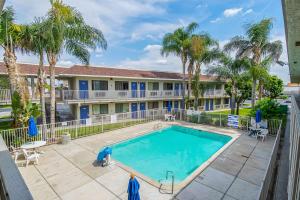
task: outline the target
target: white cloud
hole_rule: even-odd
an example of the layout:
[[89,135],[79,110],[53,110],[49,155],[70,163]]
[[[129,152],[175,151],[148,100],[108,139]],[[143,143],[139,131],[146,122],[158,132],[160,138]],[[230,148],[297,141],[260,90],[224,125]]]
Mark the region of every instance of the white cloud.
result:
[[253,12],[253,9],[250,9],[246,10],[243,14],[243,15],[247,15]]
[[120,66],[125,67],[131,67],[137,69],[155,70],[160,71],[169,71],[180,72],[181,70],[181,62],[179,58],[173,55],[168,55],[170,56],[166,57],[161,56],[160,52],[161,48],[161,45],[147,45],[144,49],[144,53],[141,57],[141,58],[133,60],[134,59],[126,59],[122,61],[121,60]]
[[210,23],[216,23],[222,20],[221,19],[220,17],[219,17],[215,19],[210,21]]
[[[64,4],[65,3],[74,7],[80,11],[85,19],[89,24],[98,28],[102,30],[106,38],[111,41],[110,44],[116,40],[116,38],[119,39],[124,38],[128,34],[124,29],[129,27],[126,26],[130,19],[135,18],[142,16],[161,15],[165,13],[165,9],[161,5],[168,2],[173,0],[164,0],[160,1],[156,0],[133,0],[119,1],[117,2],[113,0],[100,1],[96,0],[64,0]],[[16,1],[10,0],[6,2],[6,6],[13,5],[16,11],[17,15],[17,20],[22,23],[28,23],[33,21],[34,17],[39,17],[45,15],[47,11],[50,7],[49,1],[32,0],[20,1]],[[30,10],[30,12],[26,11]]]
[[60,60],[59,62],[58,60],[57,66],[71,66],[75,64],[73,61],[69,60]]
[[223,13],[225,17],[231,17],[236,15],[240,13],[241,11],[242,13],[243,8],[232,8],[224,10],[224,12]]
[[174,31],[177,28],[181,26],[184,26],[188,23],[182,20],[180,20],[176,23],[158,23],[160,22],[154,23],[144,23],[140,24],[134,28],[130,37],[131,40],[133,41],[146,39],[157,40],[161,40],[166,33]]

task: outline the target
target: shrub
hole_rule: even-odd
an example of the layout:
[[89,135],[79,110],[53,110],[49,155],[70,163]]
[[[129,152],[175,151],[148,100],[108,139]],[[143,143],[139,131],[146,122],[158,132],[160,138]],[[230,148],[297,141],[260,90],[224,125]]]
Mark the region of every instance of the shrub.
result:
[[281,106],[276,100],[268,98],[265,98],[259,101],[258,101],[254,109],[251,110],[250,115],[254,117],[255,117],[256,111],[256,110],[260,109],[262,113],[262,118],[265,119],[270,119],[279,118],[287,114],[287,106]]

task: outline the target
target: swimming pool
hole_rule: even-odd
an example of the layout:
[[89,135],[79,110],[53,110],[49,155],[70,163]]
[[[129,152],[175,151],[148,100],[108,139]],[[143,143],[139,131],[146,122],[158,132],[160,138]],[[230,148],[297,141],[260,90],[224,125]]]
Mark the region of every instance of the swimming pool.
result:
[[175,178],[175,182],[177,183],[182,181],[199,167],[228,142],[232,139],[230,136],[223,135],[180,126],[170,126],[170,127],[154,131],[146,135],[142,136],[122,142],[113,146],[113,151],[112,158],[118,161],[153,180],[158,181],[165,178],[166,174],[166,171],[173,171]]

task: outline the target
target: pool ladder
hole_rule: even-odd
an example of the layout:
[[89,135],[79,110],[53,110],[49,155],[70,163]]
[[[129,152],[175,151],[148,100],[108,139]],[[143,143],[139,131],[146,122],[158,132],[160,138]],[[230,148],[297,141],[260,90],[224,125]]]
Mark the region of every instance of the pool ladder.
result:
[[[166,173],[165,181],[167,182],[169,179],[170,176],[172,180],[171,184],[172,182],[171,189],[171,193],[168,194],[173,194],[174,192],[174,186],[175,176],[173,171],[171,171],[167,170]],[[159,190],[161,192],[163,188],[163,182],[162,184],[163,179],[162,179],[160,180],[159,181],[160,185]]]

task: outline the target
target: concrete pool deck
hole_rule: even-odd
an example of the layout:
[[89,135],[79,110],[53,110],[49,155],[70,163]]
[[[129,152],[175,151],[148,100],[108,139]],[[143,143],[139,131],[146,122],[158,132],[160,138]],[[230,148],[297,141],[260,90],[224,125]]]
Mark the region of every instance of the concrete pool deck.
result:
[[[56,144],[47,146],[40,149],[44,151],[39,160],[39,165],[29,165],[27,168],[22,165],[23,161],[19,160],[19,169],[35,200],[36,199],[50,200],[63,199],[101,199],[106,200],[123,199],[127,199],[127,186],[129,178],[129,172],[120,167],[117,163],[105,168],[100,167],[94,162],[99,149],[108,145],[144,134],[153,130],[154,125],[158,122],[151,122],[104,133],[73,140],[67,145]],[[160,193],[158,188],[139,178],[138,179],[141,185],[140,193],[143,200],[159,200],[176,199],[180,200],[213,199],[256,199],[265,172],[267,167],[272,148],[275,138],[270,137],[263,143],[242,134],[238,139],[223,152],[206,168],[184,188],[173,195]],[[233,135],[244,133],[241,131],[194,124],[182,123],[183,125],[218,132],[225,132]],[[162,122],[162,126],[167,126],[171,123]]]

